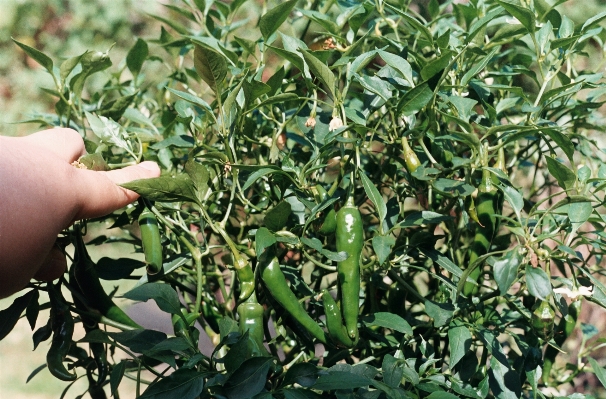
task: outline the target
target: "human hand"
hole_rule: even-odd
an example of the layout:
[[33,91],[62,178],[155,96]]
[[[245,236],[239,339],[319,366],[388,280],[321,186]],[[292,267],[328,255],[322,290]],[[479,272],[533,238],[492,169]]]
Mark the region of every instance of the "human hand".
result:
[[5,297],[25,287],[32,277],[44,281],[50,281],[59,277],[66,270],[66,260],[64,254],[55,244],[58,234],[77,220],[102,216],[121,208],[137,199],[138,194],[117,185],[134,180],[160,176],[160,169],[155,162],[147,162],[117,170],[102,172],[76,168],[70,164],[86,153],[81,135],[72,129],[58,128],[40,132],[24,137],[0,137],[0,298]]

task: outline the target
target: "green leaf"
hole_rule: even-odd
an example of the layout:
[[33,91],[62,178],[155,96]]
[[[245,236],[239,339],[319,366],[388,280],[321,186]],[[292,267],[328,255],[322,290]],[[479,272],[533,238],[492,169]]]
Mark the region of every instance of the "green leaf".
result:
[[313,391],[308,389],[296,388],[287,388],[282,390],[285,399],[321,399],[323,397]]
[[450,361],[449,368],[452,370],[471,348],[472,336],[468,328],[463,325],[458,325],[451,323],[451,326],[448,331],[448,335],[450,346]]
[[412,68],[409,62],[403,58],[399,56],[382,50],[378,50],[377,53],[385,62],[388,65],[399,72],[405,80],[412,84],[413,82]]
[[126,368],[126,360],[123,360],[116,364],[115,364],[112,370],[110,378],[110,391],[112,396],[114,396],[121,382],[125,372]]
[[433,37],[431,33],[427,27],[427,23],[424,21],[419,21],[411,16],[407,14],[399,8],[394,7],[387,3],[384,3],[385,6],[394,12],[401,16],[413,27],[415,31],[419,33],[431,44],[433,44]]
[[460,279],[463,275],[463,271],[448,258],[440,253],[440,252],[434,249],[424,249],[424,248],[420,250],[429,258],[435,263],[446,270],[451,273],[456,277]]
[[601,22],[602,20],[606,18],[606,11],[604,11],[586,20],[584,24],[583,24],[580,32],[585,33],[590,29]]
[[303,362],[305,363],[297,363],[290,367],[286,373],[283,381],[282,386],[286,386],[294,384],[298,384],[304,387],[310,387],[314,384],[318,377],[318,368],[313,364]]
[[415,114],[428,104],[433,97],[433,92],[430,88],[428,83],[424,82],[407,92],[400,100],[397,107],[397,113],[401,115],[407,116]]
[[139,38],[133,47],[129,51],[126,58],[126,64],[128,68],[135,77],[140,73],[142,66],[144,62],[147,58],[149,53],[148,46],[146,41]]
[[572,142],[569,137],[563,134],[557,129],[544,129],[540,131],[551,138],[565,154],[572,163],[573,161],[573,157],[575,150],[574,144]]
[[108,257],[104,257],[99,260],[95,266],[95,271],[96,269],[99,278],[105,280],[120,280],[126,278],[131,275],[134,270],[144,267],[145,263],[139,260],[128,258],[113,259]]
[[289,1],[282,3],[270,10],[260,18],[259,23],[259,28],[264,39],[267,43],[268,38],[285,22],[288,16],[297,3],[297,0],[289,0]]
[[495,280],[499,288],[501,295],[505,295],[517,277],[519,265],[521,264],[522,258],[517,249],[509,251],[501,258],[495,261],[493,267]]
[[395,238],[390,235],[388,236],[373,236],[372,243],[373,249],[377,255],[379,265],[382,265],[388,259],[392,249],[396,242]]
[[500,47],[495,47],[489,54],[483,57],[479,61],[475,60],[471,67],[464,75],[460,83],[462,86],[466,86],[472,78],[473,78],[479,73],[484,70],[495,55],[499,50],[500,52]]
[[452,56],[452,51],[446,51],[438,58],[433,60],[429,63],[423,67],[420,74],[423,81],[427,81],[437,74],[442,71],[450,64]]
[[32,290],[21,296],[15,299],[11,305],[5,309],[0,312],[0,340],[4,339],[13,329],[20,317],[23,312],[27,307],[34,294],[35,290]]
[[386,312],[377,312],[370,315],[365,316],[361,319],[366,325],[371,326],[377,326],[390,329],[396,331],[406,334],[410,335],[414,334],[412,328],[408,322],[401,317],[392,313]]
[[62,83],[64,84],[67,78],[74,69],[80,62],[82,55],[81,55],[69,58],[61,63],[60,68],[60,78]]
[[606,370],[598,364],[598,362],[594,359],[588,356],[588,360],[592,368],[594,373],[599,380],[602,384],[604,386],[606,386]]
[[568,216],[571,223],[578,224],[582,224],[586,222],[589,218],[593,212],[593,208],[591,202],[575,202],[568,205]]
[[322,242],[316,238],[301,237],[300,240],[303,244],[312,248],[320,253],[330,260],[338,262],[343,261],[347,259],[349,255],[344,251],[336,253],[331,251],[324,248]]
[[560,187],[565,190],[569,190],[573,188],[576,182],[576,174],[569,168],[555,159],[550,156],[545,157],[547,163],[547,167],[550,173],[557,181]]
[[161,310],[165,312],[178,315],[181,314],[181,306],[177,292],[168,284],[160,283],[149,283],[136,287],[124,294],[124,297],[136,301],[146,302],[150,299],[153,299]]
[[387,208],[386,204],[377,188],[363,170],[359,174],[366,194],[371,201],[374,205],[377,212],[379,221],[379,225],[382,226],[384,220],[387,214]]
[[497,0],[497,3],[501,5],[504,8],[513,16],[532,34],[535,32],[536,26],[536,20],[534,12],[529,9],[517,4],[508,1],[502,0]]
[[271,105],[277,103],[282,103],[295,100],[299,98],[297,94],[290,92],[286,92],[288,93],[281,93],[277,95],[271,97],[263,101],[259,104],[254,107],[256,109],[260,108],[264,106]]
[[208,182],[210,175],[206,166],[196,161],[191,157],[186,163],[184,168],[186,173],[190,178],[195,188],[197,198],[200,204],[202,202],[208,190]]
[[212,113],[212,109],[209,104],[200,98],[191,94],[186,92],[180,91],[167,87],[167,90],[181,98],[195,105],[197,105]]
[[303,49],[299,49],[310,70],[317,79],[321,81],[328,90],[329,93],[334,99],[335,95],[334,91],[335,89],[335,78],[334,73],[330,70],[326,64],[309,52]]
[[327,391],[339,389],[352,389],[371,385],[371,379],[370,378],[345,371],[333,371],[328,374],[320,375],[316,382],[312,388],[323,391]]
[[37,62],[47,70],[51,74],[53,74],[53,63],[52,59],[43,53],[38,50],[16,40],[12,38],[13,42],[19,46],[25,53]]
[[198,44],[194,44],[194,66],[199,76],[217,95],[221,94],[220,92],[223,82],[227,75],[227,62],[224,55],[223,55],[218,52],[202,46]]
[[506,365],[499,361],[494,356],[490,360],[489,374],[491,378],[489,380],[491,389],[495,394],[495,398],[500,399],[518,399],[522,397],[521,393],[520,378],[518,374],[514,372]]
[[432,318],[434,326],[437,328],[441,327],[449,323],[452,318],[454,312],[454,308],[451,304],[445,303],[438,303],[427,300],[425,302],[425,310],[428,316]]
[[104,142],[125,150],[130,151],[130,146],[127,140],[128,139],[128,135],[123,127],[115,121],[103,116],[96,116],[88,112],[85,112],[86,117],[93,132],[100,139]]
[[505,198],[512,208],[516,214],[518,220],[521,220],[521,211],[524,205],[524,200],[522,194],[516,189],[510,186],[499,184],[499,187],[503,193]]
[[389,386],[395,388],[399,387],[401,383],[402,378],[404,374],[404,370],[397,359],[393,356],[389,354],[386,354],[383,359],[382,366],[381,368],[383,373],[383,381]]
[[399,223],[394,227],[399,228],[403,228],[416,226],[420,226],[424,224],[437,224],[445,221],[454,219],[452,216],[444,215],[431,211],[415,211],[408,214],[402,222]]
[[268,372],[273,363],[273,358],[265,357],[254,357],[243,362],[241,366],[232,374],[224,386],[224,390],[225,396],[229,399],[246,399],[251,398],[262,391],[265,385]]
[[538,267],[532,267],[532,265],[526,265],[526,282],[527,288],[530,294],[542,300],[546,300],[552,293],[552,286],[548,276],[545,271]]
[[267,248],[273,245],[277,242],[275,235],[266,228],[262,227],[256,231],[255,238],[255,249],[257,256],[258,260],[264,252],[266,248]]
[[439,178],[432,184],[435,189],[441,192],[449,194],[453,196],[458,196],[465,197],[471,195],[476,189],[472,186],[462,181],[451,179]]
[[278,231],[282,229],[286,224],[292,212],[291,205],[288,201],[283,200],[274,207],[267,212],[264,218],[264,223],[267,228],[272,231]]
[[457,399],[460,397],[451,393],[443,391],[435,391],[426,397],[426,399]]
[[88,154],[79,158],[78,162],[86,166],[88,170],[101,171],[106,171],[110,170],[109,166],[103,157],[102,153],[91,153],[93,154]]
[[204,387],[204,380],[208,375],[195,370],[182,368],[175,371],[168,376],[163,378],[156,383],[149,386],[139,398],[142,399],[171,399],[175,398],[184,399],[195,399],[200,395]]
[[271,173],[282,173],[280,169],[277,167],[262,167],[254,172],[250,175],[245,183],[242,187],[243,190],[246,190],[251,186],[259,179],[262,177]]
[[168,202],[181,201],[188,201],[197,202],[197,198],[194,185],[190,177],[187,174],[183,173],[175,176],[162,176],[157,178],[141,179],[120,185],[125,188],[136,192],[142,196],[154,201]]

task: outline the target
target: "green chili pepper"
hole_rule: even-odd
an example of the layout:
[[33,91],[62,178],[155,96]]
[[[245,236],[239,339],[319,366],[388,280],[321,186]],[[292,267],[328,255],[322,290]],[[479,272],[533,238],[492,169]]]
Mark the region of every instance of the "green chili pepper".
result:
[[322,292],[323,305],[326,318],[326,325],[330,336],[337,345],[349,348],[353,347],[355,343],[351,340],[343,323],[341,312],[336,302],[327,289],[323,289]]
[[364,243],[362,218],[358,208],[354,204],[353,196],[350,196],[345,205],[339,211],[336,216],[336,248],[338,252],[343,251],[349,255],[347,259],[338,263],[337,269],[343,316],[348,335],[355,343],[358,339],[358,330],[357,326],[359,310],[360,270],[360,259]]
[[[497,201],[497,191],[492,183],[490,171],[484,170],[477,200],[476,211],[479,223],[477,227],[473,242],[468,251],[469,253],[468,264],[471,265],[480,257],[489,251],[493,237],[497,229],[497,221],[495,209],[495,205]],[[476,294],[480,286],[467,282],[464,286],[462,293],[467,296]],[[477,265],[473,271],[469,274],[469,278],[478,281],[482,273],[482,265]]]
[[[326,211],[325,216],[317,220],[316,227],[317,225],[316,231],[320,234],[325,236],[330,235],[334,233],[336,229],[336,214],[334,206],[330,206],[328,210]],[[314,188],[317,202],[320,203],[324,202],[328,197],[328,192],[320,185],[316,185]]]
[[[557,346],[561,347],[569,336],[570,336],[576,327],[577,321],[580,314],[582,301],[580,300],[574,300],[568,307],[568,312],[559,322],[554,333],[554,340]],[[548,380],[556,357],[560,352],[559,350],[549,345],[546,349],[543,359],[542,376],[543,381]]]
[[160,233],[157,220],[151,209],[145,208],[141,213],[138,219],[141,235],[142,244],[146,263],[147,263],[147,272],[150,274],[157,274],[162,270],[163,262],[163,257]]
[[408,172],[412,174],[421,164],[420,160],[414,151],[410,146],[406,137],[402,137],[401,141],[402,145],[403,153],[406,166]]
[[107,397],[101,383],[95,381],[90,370],[87,370],[87,377],[89,385],[88,389],[88,393],[91,398],[92,399],[106,399]]
[[290,288],[280,267],[277,257],[273,256],[269,261],[265,261],[260,263],[261,271],[261,277],[263,281],[273,298],[299,323],[315,338],[322,343],[327,343],[326,333],[320,327],[309,315]]
[[254,273],[251,266],[250,262],[246,259],[237,251],[233,251],[234,262],[234,266],[237,272],[238,277],[240,284],[240,288],[239,301],[242,302],[248,299],[253,293],[255,288],[255,284]]
[[123,311],[119,308],[105,292],[101,284],[94,265],[87,252],[80,230],[76,226],[75,243],[76,250],[73,263],[71,267],[74,278],[86,301],[85,305],[89,309],[97,312],[108,319],[126,326],[136,328],[143,328],[136,323]]
[[251,343],[252,355],[254,357],[270,356],[264,345],[264,333],[263,318],[264,310],[263,306],[257,303],[256,297],[253,295],[248,298],[247,302],[243,302],[238,306],[237,311],[239,318],[239,332],[243,335],[248,331],[249,342]]
[[51,284],[49,284],[48,289],[51,306],[51,327],[53,334],[51,345],[46,357],[47,366],[52,375],[63,381],[76,381],[77,375],[68,371],[63,362],[69,351],[72,341],[72,337],[74,329],[74,322],[68,307],[61,295],[60,291]]
[[536,335],[548,342],[553,337],[555,313],[551,306],[547,300],[542,300],[536,304],[532,312],[531,325]]

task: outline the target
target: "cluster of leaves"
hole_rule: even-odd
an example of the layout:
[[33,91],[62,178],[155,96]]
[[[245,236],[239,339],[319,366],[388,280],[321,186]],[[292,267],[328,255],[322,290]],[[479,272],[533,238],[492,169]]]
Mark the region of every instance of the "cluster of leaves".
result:
[[[113,363],[107,389],[115,395],[125,373],[143,384],[142,368],[154,379],[140,397],[267,397],[510,398],[550,396],[550,388],[568,387],[581,373],[592,372],[606,383],[606,371],[589,355],[600,346],[586,343],[598,331],[585,323],[577,358],[543,373],[545,348],[559,348],[565,340],[561,326],[571,321],[570,300],[606,307],[606,289],[600,278],[605,223],[601,212],[606,173],[601,146],[589,133],[602,130],[599,112],[606,91],[601,74],[579,67],[588,53],[600,56],[603,13],[577,24],[544,1],[478,0],[463,4],[431,0],[424,9],[405,2],[336,1],[258,5],[244,0],[229,3],[185,0],[168,8],[173,12],[156,40],[137,40],[119,70],[108,75],[104,88],[85,99],[82,95],[88,77],[111,68],[109,53],[88,52],[55,65],[52,58],[20,42],[16,44],[51,73],[55,82],[56,112],[38,120],[53,125],[71,126],[83,133],[89,155],[80,161],[90,168],[114,168],[146,159],[160,163],[163,177],[126,184],[150,201],[163,229],[164,265],[161,275],[140,275],[144,263],[128,258],[101,258],[96,267],[101,279],[112,280],[141,276],[137,287],[123,296],[136,301],[154,300],[162,311],[187,320],[186,313],[197,317],[177,337],[150,330],[95,330],[73,345],[102,342],[111,354],[124,351],[132,358]],[[304,329],[276,303],[257,277],[255,294],[265,306],[264,329],[269,356],[257,356],[237,325],[238,259],[257,266],[257,256],[274,245],[282,268],[309,314],[322,326],[324,318],[318,292],[336,287],[336,264],[349,255],[336,250],[334,236],[318,234],[318,222],[333,208],[344,204],[346,192],[352,194],[363,215],[365,242],[362,254],[359,343],[351,350],[328,345],[315,347]],[[499,227],[488,251],[468,266],[468,254],[482,227],[474,208],[485,175],[500,198],[494,211]],[[91,244],[129,242],[141,249],[137,231],[131,227],[142,209],[135,206],[95,221],[123,233],[93,237]],[[25,310],[34,323],[39,305],[36,290],[46,290],[45,284],[32,283],[33,290],[3,313],[8,326]],[[145,71],[159,61],[167,67],[160,83],[150,85]],[[215,347],[200,351],[200,334],[208,334]],[[465,284],[479,284],[475,295],[464,295]],[[482,268],[479,283],[469,277],[475,268]],[[329,191],[326,199],[317,198],[318,185]],[[406,157],[417,157],[422,165],[413,168]],[[39,344],[45,334],[35,332]]]

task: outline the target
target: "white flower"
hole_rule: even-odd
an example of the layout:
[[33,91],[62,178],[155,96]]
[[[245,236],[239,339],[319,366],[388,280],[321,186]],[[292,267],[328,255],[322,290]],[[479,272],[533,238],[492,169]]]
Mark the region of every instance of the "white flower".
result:
[[563,287],[555,288],[553,291],[556,293],[565,295],[571,299],[575,299],[581,296],[591,297],[593,294],[593,287],[579,286],[581,287],[571,289],[567,287]]
[[310,116],[305,123],[306,128],[307,127],[314,128],[316,124],[316,122],[315,118]]
[[333,117],[329,124],[329,131],[332,131],[337,129],[343,126],[343,121],[338,117]]

